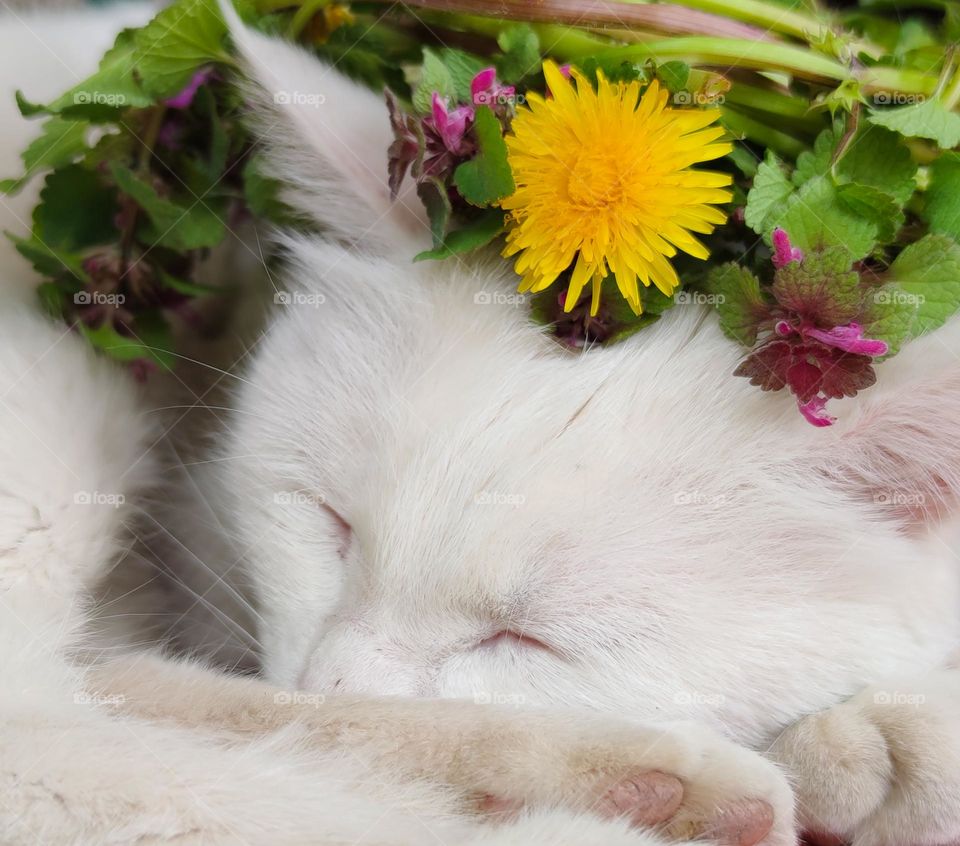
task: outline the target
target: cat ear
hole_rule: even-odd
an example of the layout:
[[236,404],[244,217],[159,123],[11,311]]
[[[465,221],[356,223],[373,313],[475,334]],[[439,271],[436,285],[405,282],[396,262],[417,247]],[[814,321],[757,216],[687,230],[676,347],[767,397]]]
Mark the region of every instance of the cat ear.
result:
[[355,83],[299,47],[255,32],[244,25],[228,0],[218,0],[229,32],[249,78],[245,90],[252,107],[251,130],[265,149],[267,171],[287,187],[283,199],[297,211],[340,237],[374,251],[406,250],[411,256],[430,242],[429,226],[409,179],[394,202],[388,185],[387,153],[392,137],[385,99]]
[[[820,469],[834,483],[875,507],[877,517],[898,520],[906,530],[919,530],[960,514],[960,322],[954,320],[951,325],[906,345],[896,357],[877,365],[878,383],[853,400],[845,401],[837,410],[850,419],[841,419],[824,451]],[[852,405],[850,412],[842,407]]]

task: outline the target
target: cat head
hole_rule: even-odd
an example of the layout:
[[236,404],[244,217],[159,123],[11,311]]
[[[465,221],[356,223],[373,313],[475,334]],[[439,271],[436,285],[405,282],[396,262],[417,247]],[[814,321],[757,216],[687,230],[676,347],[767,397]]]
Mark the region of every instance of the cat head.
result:
[[926,528],[952,503],[960,478],[960,332],[947,328],[880,367],[880,384],[863,397],[837,404],[842,422],[825,431],[804,423],[789,396],[764,394],[731,375],[742,352],[699,305],[676,306],[652,327],[618,345],[571,354],[530,323],[509,268],[497,257],[414,264],[410,258],[430,241],[427,225],[409,188],[392,204],[386,183],[387,113],[381,100],[295,48],[249,32],[233,21],[234,36],[250,70],[249,91],[273,172],[288,186],[287,202],[324,228],[326,236],[279,235],[287,260],[271,320],[237,391],[236,410],[221,448],[220,487],[259,601],[264,672],[273,682],[317,691],[460,697],[504,703],[584,705],[649,719],[692,717],[754,739],[893,670],[939,661],[953,635],[957,596],[949,558]]

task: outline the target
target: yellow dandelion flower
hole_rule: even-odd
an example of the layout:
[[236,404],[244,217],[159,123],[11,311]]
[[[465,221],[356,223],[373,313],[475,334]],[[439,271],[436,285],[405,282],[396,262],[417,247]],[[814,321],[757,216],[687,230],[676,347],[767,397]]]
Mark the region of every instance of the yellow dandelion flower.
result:
[[544,73],[552,96],[549,100],[532,93],[527,96],[528,107],[520,107],[507,137],[508,156],[517,189],[500,204],[508,213],[508,234],[504,257],[519,254],[515,266],[522,292],[543,290],[573,266],[565,307],[568,312],[576,303],[588,281],[592,282],[592,314],[598,310],[602,279],[612,274],[622,295],[638,315],[642,311],[638,283],[654,284],[668,297],[681,284],[669,260],[678,249],[704,260],[710,252],[692,233],[709,233],[727,217],[712,205],[730,202],[730,175],[691,169],[692,165],[730,153],[732,144],[718,140],[725,131],[713,124],[720,114],[717,109],[678,109],[667,107],[668,93],[654,80],[642,95],[639,82],[612,84],[600,74],[596,90],[582,74],[572,70],[576,85],[552,62],[544,63]]

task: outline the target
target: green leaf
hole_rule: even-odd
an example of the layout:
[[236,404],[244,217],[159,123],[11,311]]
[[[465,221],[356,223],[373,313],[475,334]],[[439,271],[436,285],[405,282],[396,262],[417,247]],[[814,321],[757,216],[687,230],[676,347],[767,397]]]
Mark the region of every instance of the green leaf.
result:
[[690,75],[690,66],[681,61],[668,61],[658,66],[656,72],[658,77],[665,85],[672,95],[686,89]]
[[424,48],[420,79],[413,92],[412,103],[416,111],[421,114],[429,114],[431,110],[432,95],[436,91],[442,98],[450,98],[454,96],[454,83],[451,73],[438,54],[429,48]]
[[960,308],[960,248],[955,241],[944,235],[937,234],[927,236],[905,248],[891,265],[884,277],[888,281],[913,298],[914,318],[911,328],[913,337],[939,327]]
[[805,151],[798,156],[795,169],[792,175],[792,182],[799,187],[815,177],[823,175],[829,172],[837,139],[832,129],[825,129],[816,137],[812,151]]
[[454,173],[454,181],[465,201],[477,206],[488,206],[513,193],[515,185],[507,156],[507,148],[504,140],[500,121],[488,106],[479,106],[476,111],[474,130],[478,146],[478,153],[473,159],[460,165]]
[[871,186],[892,196],[901,205],[905,204],[912,196],[916,188],[915,178],[917,166],[899,134],[878,126],[867,126],[856,133],[835,168],[838,180]]
[[34,235],[52,250],[69,252],[107,243],[115,239],[117,231],[114,221],[117,210],[116,190],[106,185],[98,173],[73,163],[48,174],[40,194],[40,202],[33,212]]
[[24,186],[34,174],[35,171],[55,169],[71,162],[80,154],[87,150],[86,137],[89,126],[86,122],[64,120],[58,117],[51,117],[43,124],[41,132],[21,154],[25,169],[23,176],[0,182],[0,193],[14,193]]
[[497,62],[498,73],[502,81],[509,83],[515,83],[539,69],[541,61],[540,43],[536,32],[527,24],[515,24],[507,27],[501,31],[497,38],[498,44],[503,53]]
[[187,296],[194,297],[208,296],[212,294],[222,293],[223,292],[213,287],[192,282],[174,276],[162,270],[159,270],[159,277],[163,285]]
[[118,111],[126,107],[142,108],[152,105],[153,99],[142,90],[135,76],[136,49],[133,30],[124,30],[118,35],[114,45],[102,58],[96,73],[64,93],[45,108],[48,113],[95,121],[114,121]]
[[869,119],[873,124],[887,128],[908,137],[919,137],[935,140],[942,149],[950,149],[960,144],[960,115],[950,111],[937,99],[928,99],[923,102],[895,108],[871,111]]
[[295,225],[297,218],[296,212],[281,200],[282,184],[277,180],[264,174],[263,167],[263,156],[255,155],[250,157],[244,166],[242,173],[245,203],[255,216],[266,219],[276,224]]
[[851,269],[851,260],[845,247],[835,246],[820,250],[810,250],[801,262],[791,262],[776,270],[772,291],[780,305],[814,323],[831,326],[846,324],[860,316],[862,297],[859,274]]
[[26,118],[34,117],[39,114],[45,113],[46,109],[43,105],[33,103],[27,100],[21,91],[17,90],[15,93],[15,100],[21,115]]
[[439,248],[444,241],[452,212],[452,208],[446,187],[436,176],[417,182],[417,193],[427,211],[434,247]]
[[33,267],[40,275],[48,277],[55,277],[67,273],[82,280],[86,275],[82,268],[82,258],[80,254],[63,250],[55,250],[35,236],[24,238],[5,232],[7,238],[12,242],[19,253],[30,262]]
[[925,204],[922,217],[928,222],[931,233],[941,233],[952,236],[956,240],[960,241],[960,154],[949,152],[941,155],[929,168],[930,183],[925,195]]
[[503,228],[504,216],[501,210],[491,209],[483,214],[467,225],[448,234],[443,242],[439,247],[419,253],[413,260],[442,259],[474,250],[489,243],[499,235]]
[[175,362],[175,357],[172,352],[173,345],[169,330],[165,331],[159,323],[148,323],[145,314],[137,319],[137,337],[122,336],[111,326],[107,324],[94,328],[81,323],[77,324],[80,331],[92,345],[114,359],[123,362],[130,362],[143,359],[153,361],[166,368],[171,368]]
[[915,296],[908,294],[894,284],[888,284],[874,290],[867,302],[867,307],[862,320],[865,337],[885,341],[888,346],[887,357],[895,355],[906,341],[910,339],[915,318]]
[[412,103],[417,113],[428,114],[431,110],[432,96],[434,92],[453,102],[469,102],[471,98],[471,84],[474,77],[478,72],[488,66],[483,60],[461,50],[450,48],[444,48],[437,52],[424,47],[420,81],[414,89]]
[[768,222],[777,212],[794,192],[794,186],[788,178],[782,165],[773,153],[768,151],[766,158],[759,166],[747,199],[744,218],[747,225],[759,234],[767,235],[774,226]]
[[901,204],[890,195],[874,187],[853,183],[847,183],[837,186],[837,194],[842,205],[854,215],[874,223],[877,228],[877,239],[883,244],[892,243],[896,234],[905,222],[905,217]]
[[150,245],[156,244],[168,247],[179,252],[216,246],[223,239],[226,228],[221,216],[210,200],[192,200],[189,206],[180,205],[157,194],[153,186],[143,181],[129,169],[117,163],[111,163],[110,170],[121,191],[131,197],[143,210],[152,224],[140,237]]
[[769,315],[769,306],[762,294],[759,281],[749,270],[732,261],[714,268],[709,272],[707,285],[710,292],[716,295],[720,324],[725,334],[744,345],[750,347],[756,342],[759,324]]
[[766,220],[765,238],[769,238],[769,232],[776,226],[783,228],[788,234],[793,244],[807,251],[835,245],[844,247],[847,251],[848,265],[870,253],[877,239],[878,227],[876,222],[864,219],[849,209],[840,198],[837,188],[829,176],[817,176],[806,183],[788,199],[785,206],[773,211]]
[[161,12],[135,35],[136,65],[145,91],[157,99],[173,96],[184,88],[199,68],[212,62],[234,64],[224,46],[226,27],[220,16],[215,3],[208,0],[179,0]]

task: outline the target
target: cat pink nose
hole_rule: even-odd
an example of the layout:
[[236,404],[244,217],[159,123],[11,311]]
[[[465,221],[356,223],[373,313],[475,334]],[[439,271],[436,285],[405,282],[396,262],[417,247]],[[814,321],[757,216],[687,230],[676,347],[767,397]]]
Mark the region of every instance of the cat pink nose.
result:
[[309,692],[358,694],[385,696],[426,696],[422,669],[406,661],[387,643],[379,643],[367,634],[345,626],[337,626],[325,635],[311,655],[299,678],[298,687]]

